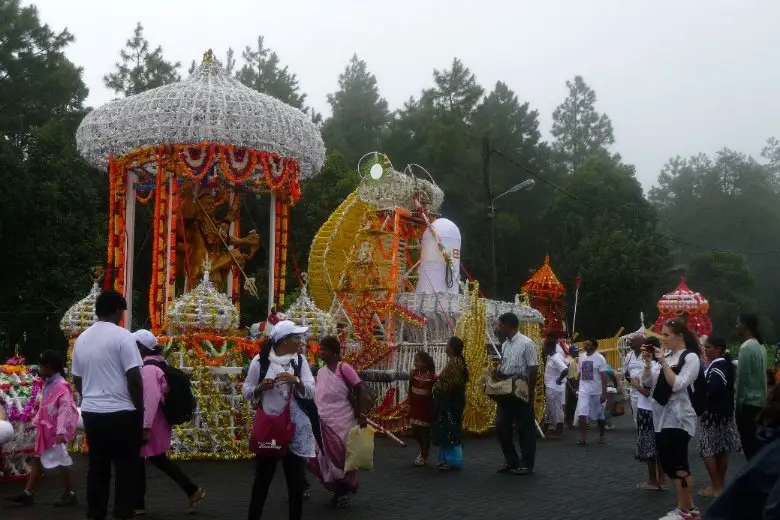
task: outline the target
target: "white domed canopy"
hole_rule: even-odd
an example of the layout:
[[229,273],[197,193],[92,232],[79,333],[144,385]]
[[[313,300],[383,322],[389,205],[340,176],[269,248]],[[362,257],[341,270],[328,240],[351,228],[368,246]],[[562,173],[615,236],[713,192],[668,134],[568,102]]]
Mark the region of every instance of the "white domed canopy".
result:
[[80,124],[76,134],[78,151],[93,165],[105,171],[110,156],[120,157],[134,150],[155,145],[209,143],[235,146],[250,150],[274,152],[300,162],[300,180],[316,175],[324,162],[325,149],[319,130],[307,115],[275,98],[250,89],[231,77],[209,51],[204,56],[203,62],[189,78],[126,98],[113,101],[89,113]]

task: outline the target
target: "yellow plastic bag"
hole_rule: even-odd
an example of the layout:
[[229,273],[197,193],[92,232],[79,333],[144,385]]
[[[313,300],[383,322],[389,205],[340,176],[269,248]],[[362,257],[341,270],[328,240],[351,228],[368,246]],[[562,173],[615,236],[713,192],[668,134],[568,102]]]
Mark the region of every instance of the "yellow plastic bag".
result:
[[374,444],[375,429],[369,425],[364,428],[356,426],[351,429],[348,434],[346,448],[346,460],[344,470],[346,472],[361,470],[369,470],[373,468]]

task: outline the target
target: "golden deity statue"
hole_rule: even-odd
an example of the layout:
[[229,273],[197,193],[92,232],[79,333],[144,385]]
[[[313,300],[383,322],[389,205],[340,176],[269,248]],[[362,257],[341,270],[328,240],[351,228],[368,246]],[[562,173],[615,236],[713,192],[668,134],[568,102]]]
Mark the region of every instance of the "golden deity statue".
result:
[[[211,264],[209,274],[211,282],[221,291],[226,291],[228,278],[233,265],[238,265],[242,270],[246,262],[256,254],[260,244],[259,235],[253,230],[244,238],[233,237],[230,232],[231,225],[239,216],[239,198],[234,196],[234,201],[231,205],[227,196],[223,197],[226,202],[218,203],[213,192],[209,190],[194,191],[191,186],[182,188],[182,213],[184,224],[185,241],[177,247],[179,274],[186,273],[186,290],[193,289],[204,274],[204,260],[208,254]],[[218,209],[229,203],[226,216],[221,219],[217,217]]]

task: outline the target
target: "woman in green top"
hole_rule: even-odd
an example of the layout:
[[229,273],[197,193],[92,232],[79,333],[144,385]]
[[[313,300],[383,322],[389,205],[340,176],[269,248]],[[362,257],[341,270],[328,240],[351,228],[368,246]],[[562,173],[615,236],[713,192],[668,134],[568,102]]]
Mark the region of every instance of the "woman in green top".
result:
[[760,444],[756,435],[756,420],[759,413],[765,404],[767,395],[766,372],[767,366],[766,351],[762,345],[763,341],[758,328],[758,317],[754,314],[742,314],[737,321],[737,331],[744,341],[739,351],[738,358],[736,396],[736,421],[744,453],[748,461],[758,451]]

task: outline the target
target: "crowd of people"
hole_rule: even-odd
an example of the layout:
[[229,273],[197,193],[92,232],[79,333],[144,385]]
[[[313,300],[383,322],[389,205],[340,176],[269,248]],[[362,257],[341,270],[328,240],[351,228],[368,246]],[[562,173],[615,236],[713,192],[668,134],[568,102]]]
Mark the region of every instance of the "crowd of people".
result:
[[[503,457],[498,473],[530,476],[535,470],[537,430],[550,439],[562,439],[565,425],[579,428],[578,447],[587,445],[590,424],[596,423],[599,443],[604,443],[609,429],[610,391],[627,385],[636,433],[635,459],[647,467],[647,478],[636,487],[648,491],[665,490],[667,479],[674,487],[678,504],[662,520],[694,520],[702,517],[694,501],[695,489],[688,456],[690,440],[697,438],[697,449],[711,482],[697,494],[713,499],[706,518],[759,518],[771,509],[780,513],[780,435],[780,391],[776,386],[768,395],[767,358],[755,315],[741,315],[736,328],[744,339],[736,363],[731,360],[724,340],[710,335],[702,344],[680,319],[665,322],[660,337],[633,337],[620,382],[593,339],[564,351],[552,334],[545,339],[540,360],[535,343],[519,331],[519,318],[510,312],[499,317],[496,333],[501,341],[500,362],[485,378],[486,393],[497,402],[496,433]],[[332,506],[347,507],[358,489],[357,472],[347,466],[347,446],[351,431],[368,426],[365,381],[407,381],[411,434],[420,447],[413,466],[427,466],[433,443],[438,449],[436,468],[446,472],[463,467],[463,419],[469,375],[462,340],[453,336],[446,345],[447,363],[438,375],[431,355],[417,351],[411,372],[359,371],[342,360],[339,339],[325,336],[320,343],[321,366],[309,366],[303,353],[307,328],[285,320],[273,325],[267,347],[250,361],[242,393],[257,411],[251,441],[256,443],[256,467],[248,514],[250,520],[261,518],[275,470],[281,460],[287,486],[290,519],[300,519],[310,489],[307,472],[332,493]],[[118,326],[127,302],[117,293],[107,290],[96,299],[97,321],[75,341],[72,360],[73,390],[63,376],[64,358],[55,351],[44,351],[38,369],[45,381],[36,432],[35,456],[24,492],[9,499],[18,505],[33,505],[35,486],[44,470],[61,469],[64,491],[55,504],[62,507],[76,504],[71,460],[65,447],[74,438],[78,422],[77,395],[89,447],[86,497],[88,518],[103,519],[109,516],[109,492],[113,465],[115,484],[113,517],[126,519],[145,514],[146,463],[167,474],[185,493],[188,511],[195,511],[207,493],[189,479],[169,457],[173,420],[164,406],[174,384],[160,344],[149,330],[130,332]],[[545,411],[541,425],[536,424],[534,410],[536,383],[540,361],[544,362]],[[742,451],[749,462],[736,477],[726,481],[729,455]],[[745,516],[749,509],[759,516]]]
[[[777,498],[769,497],[769,491],[756,492],[747,482],[746,474],[765,476],[767,463],[755,463],[757,457],[763,460],[780,457],[780,449],[760,451],[777,433],[780,391],[766,395],[773,380],[755,315],[743,314],[737,322],[737,332],[743,339],[737,360],[732,360],[723,338],[708,336],[702,343],[681,319],[670,320],[663,325],[660,338],[640,336],[631,338],[630,349],[623,362],[623,382],[618,381],[616,372],[599,352],[596,339],[582,342],[583,351],[575,344],[564,354],[554,335],[548,335],[543,346],[545,361],[545,410],[541,427],[548,439],[561,439],[564,423],[580,429],[577,445],[585,447],[590,424],[598,425],[598,443],[605,443],[613,403],[609,396],[627,386],[636,434],[635,459],[647,466],[647,479],[636,485],[637,489],[652,491],[665,490],[668,480],[674,486],[678,505],[661,520],[686,520],[702,518],[694,500],[694,485],[688,456],[690,440],[697,439],[697,451],[709,476],[710,484],[697,492],[701,498],[715,499],[708,511],[708,518],[748,518],[731,488],[735,485],[744,492],[748,489],[755,499],[751,504],[760,519],[764,508],[774,507],[780,512],[780,486]],[[727,487],[726,476],[730,455],[742,451],[749,463]],[[778,468],[765,481],[770,490],[777,480]]]

